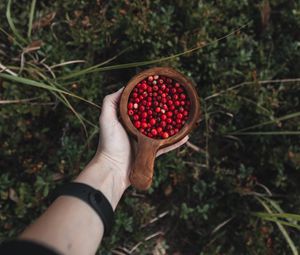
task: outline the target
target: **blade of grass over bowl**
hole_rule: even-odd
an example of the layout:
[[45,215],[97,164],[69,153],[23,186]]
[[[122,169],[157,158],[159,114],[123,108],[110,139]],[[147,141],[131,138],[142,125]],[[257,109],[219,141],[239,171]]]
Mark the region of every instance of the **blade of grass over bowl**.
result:
[[1,78],[19,83],[35,87],[41,88],[46,90],[51,91],[59,92],[85,102],[97,108],[101,108],[100,106],[92,102],[77,95],[55,87],[53,87],[44,83],[38,82],[37,81],[21,77],[16,77],[11,75],[0,73],[0,78]]
[[98,67],[97,65],[84,69],[80,71],[71,73],[60,78],[64,80],[95,72],[100,72],[113,70],[130,68],[154,64],[169,60],[191,53],[207,46],[218,42],[232,35],[249,25],[250,22],[247,22],[247,23],[237,28],[228,34],[225,35],[204,45],[199,46],[185,51],[180,53],[165,57],[153,60],[144,61],[128,63],[124,64],[120,64],[104,67]]
[[236,134],[237,133],[241,133],[241,132],[256,128],[257,128],[271,124],[275,123],[279,121],[282,121],[298,117],[300,116],[300,112],[296,112],[294,113],[288,114],[284,116],[277,118],[274,119],[269,121],[264,122],[251,126],[241,129],[238,130],[230,133],[232,135]]
[[17,30],[14,24],[11,14],[11,10],[12,0],[8,0],[7,8],[6,11],[6,15],[8,23],[15,37],[19,40],[24,43],[27,43],[26,39],[23,38]]
[[34,15],[35,12],[36,0],[32,0],[31,5],[29,17],[28,30],[27,35],[30,40],[31,37],[32,27]]
[[[290,237],[288,233],[282,224],[277,221],[275,223],[279,229],[286,240],[291,250],[293,255],[299,255],[299,254],[296,247],[294,243]],[[256,198],[265,209],[268,213],[273,213],[273,212],[269,206],[268,206],[266,202],[265,202],[261,199],[258,197],[256,197]]]

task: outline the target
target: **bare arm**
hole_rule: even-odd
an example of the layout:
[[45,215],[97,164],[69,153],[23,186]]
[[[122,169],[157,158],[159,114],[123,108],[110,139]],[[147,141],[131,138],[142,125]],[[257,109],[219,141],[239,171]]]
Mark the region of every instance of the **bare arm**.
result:
[[[84,202],[74,197],[66,196],[59,196],[53,203],[40,218],[39,218],[20,235],[20,239],[32,240],[48,246],[63,254],[69,255],[95,254],[103,236],[104,228],[103,223],[95,211]],[[102,112],[100,118],[100,139],[98,149],[96,154],[92,160],[74,181],[87,184],[101,191],[109,201],[114,209],[115,209],[123,193],[130,184],[128,177],[134,152],[132,145],[124,129],[118,120],[116,111],[118,99],[121,93],[121,89],[119,91],[106,97],[104,100]],[[187,137],[178,143],[162,150],[158,152],[158,155],[174,149],[187,142]]]

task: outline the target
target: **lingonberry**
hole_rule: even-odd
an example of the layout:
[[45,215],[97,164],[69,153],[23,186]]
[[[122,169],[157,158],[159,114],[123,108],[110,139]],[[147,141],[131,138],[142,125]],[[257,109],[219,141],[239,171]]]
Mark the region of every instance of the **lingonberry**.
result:
[[170,78],[159,75],[152,75],[141,81],[134,87],[129,97],[127,108],[129,117],[132,121],[134,126],[144,135],[154,139],[166,139],[178,133],[182,128],[188,119],[189,117],[191,103],[188,97],[183,85]]

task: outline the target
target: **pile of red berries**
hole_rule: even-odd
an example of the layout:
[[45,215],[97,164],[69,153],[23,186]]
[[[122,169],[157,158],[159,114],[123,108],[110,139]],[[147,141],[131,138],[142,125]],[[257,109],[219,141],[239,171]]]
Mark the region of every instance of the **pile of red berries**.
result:
[[151,138],[160,139],[166,139],[178,133],[188,119],[190,110],[191,103],[183,86],[176,81],[168,77],[156,75],[148,77],[137,84],[132,91],[129,97],[128,105],[128,114],[135,127],[143,134]]

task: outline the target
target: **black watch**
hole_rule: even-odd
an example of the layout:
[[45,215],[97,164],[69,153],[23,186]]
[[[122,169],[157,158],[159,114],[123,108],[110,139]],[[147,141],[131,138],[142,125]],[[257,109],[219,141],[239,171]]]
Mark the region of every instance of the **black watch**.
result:
[[82,183],[74,182],[65,184],[54,191],[53,195],[52,200],[53,201],[58,197],[62,195],[77,197],[85,202],[94,209],[101,219],[104,225],[104,235],[107,236],[110,232],[112,228],[114,220],[114,214],[113,209],[110,203],[104,195],[99,191],[88,185]]

